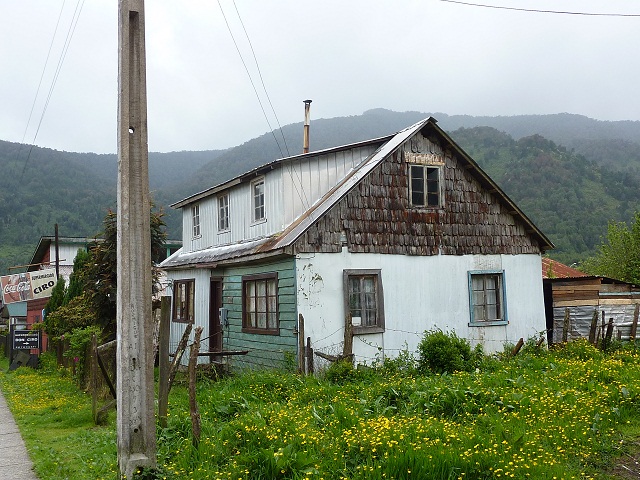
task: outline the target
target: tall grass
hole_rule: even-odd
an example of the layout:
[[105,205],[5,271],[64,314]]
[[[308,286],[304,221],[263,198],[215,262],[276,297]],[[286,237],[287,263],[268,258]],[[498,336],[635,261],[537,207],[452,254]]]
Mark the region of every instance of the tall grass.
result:
[[[278,372],[254,372],[217,381],[202,378],[198,384],[198,399],[202,420],[202,438],[198,448],[192,447],[187,395],[183,386],[175,385],[170,398],[168,427],[158,430],[158,478],[177,479],[473,479],[563,479],[606,478],[607,467],[628,448],[628,439],[635,439],[640,431],[640,374],[638,353],[632,348],[605,355],[583,342],[576,342],[561,350],[542,353],[524,352],[512,359],[484,359],[475,371],[438,375],[414,374],[411,369],[374,369],[318,378]],[[90,399],[71,391],[63,396],[73,401],[56,403],[57,410],[38,410],[37,421],[63,413],[63,421],[84,424],[64,442],[80,442],[84,447],[65,459],[47,440],[38,442],[35,426],[26,438],[37,464],[46,460],[48,467],[39,467],[40,478],[104,478],[115,473],[115,427],[95,428],[83,423],[86,415],[79,406]],[[43,381],[29,380],[55,374],[19,370],[15,373],[0,375],[0,382],[23,428],[36,420],[20,408],[22,385],[40,393]],[[58,457],[72,471],[84,470],[84,476],[46,474]]]

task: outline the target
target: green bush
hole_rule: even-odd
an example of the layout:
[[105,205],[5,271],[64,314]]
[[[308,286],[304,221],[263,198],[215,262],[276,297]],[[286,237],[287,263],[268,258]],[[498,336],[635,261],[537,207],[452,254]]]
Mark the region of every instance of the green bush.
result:
[[324,374],[325,379],[331,383],[340,385],[354,381],[358,379],[360,372],[355,368],[350,360],[343,359],[332,363],[326,370]]
[[[421,373],[433,372],[440,374],[445,372],[450,373],[458,371],[471,371],[475,366],[476,355],[473,354],[469,342],[465,339],[459,337],[453,332],[444,332],[438,329],[426,331],[418,346],[419,359],[418,360],[418,368]],[[476,353],[481,354],[481,349]]]

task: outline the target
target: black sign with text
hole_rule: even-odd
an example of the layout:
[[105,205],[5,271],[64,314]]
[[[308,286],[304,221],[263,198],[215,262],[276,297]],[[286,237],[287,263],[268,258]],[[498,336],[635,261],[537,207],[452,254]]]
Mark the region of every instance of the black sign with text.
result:
[[39,331],[21,330],[14,330],[13,333],[13,350],[21,350],[40,349],[40,341],[41,335]]

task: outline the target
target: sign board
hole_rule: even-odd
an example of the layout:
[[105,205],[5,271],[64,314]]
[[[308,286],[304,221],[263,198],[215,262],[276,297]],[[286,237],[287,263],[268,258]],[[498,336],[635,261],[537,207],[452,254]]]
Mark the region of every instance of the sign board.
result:
[[55,269],[48,269],[5,276],[0,277],[0,284],[2,288],[3,301],[5,304],[43,298],[47,298],[51,296],[51,292],[57,281]]
[[13,330],[13,350],[23,350],[40,349],[40,341],[41,335],[40,331],[24,330]]

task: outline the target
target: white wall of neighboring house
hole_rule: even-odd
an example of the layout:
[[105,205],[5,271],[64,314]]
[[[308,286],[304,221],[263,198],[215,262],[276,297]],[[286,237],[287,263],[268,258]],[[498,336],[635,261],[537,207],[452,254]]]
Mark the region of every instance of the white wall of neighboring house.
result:
[[[310,337],[314,348],[329,354],[341,353],[345,317],[343,283],[343,269],[381,269],[384,298],[385,333],[354,335],[353,351],[358,361],[372,362],[383,355],[394,356],[406,347],[414,353],[425,330],[439,328],[444,331],[454,331],[459,336],[469,339],[473,345],[482,342],[487,352],[502,351],[506,342],[516,343],[520,337],[527,339],[546,329],[544,307],[540,255],[514,255],[414,256],[375,254],[350,254],[344,249],[342,254],[311,254],[299,255],[296,262],[299,313],[305,317],[305,337]],[[468,275],[470,270],[505,270],[505,279],[508,325],[483,326],[469,326],[470,317]]]

